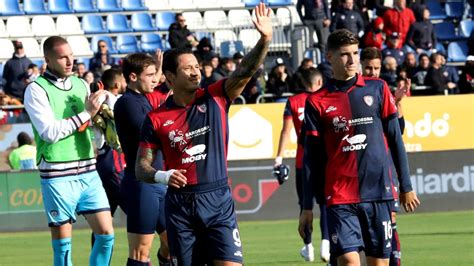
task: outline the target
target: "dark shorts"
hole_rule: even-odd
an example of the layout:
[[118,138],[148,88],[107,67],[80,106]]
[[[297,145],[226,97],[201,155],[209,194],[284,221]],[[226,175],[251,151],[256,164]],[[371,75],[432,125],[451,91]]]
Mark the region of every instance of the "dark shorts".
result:
[[391,205],[392,205],[391,211],[396,213],[399,212],[400,207],[399,204],[400,204],[398,199],[394,199],[396,200],[393,200]]
[[213,188],[203,191],[192,191],[192,187],[186,191],[173,189],[169,188],[165,202],[165,208],[167,215],[167,231],[171,256],[173,265],[193,265],[214,260],[232,261],[238,263],[243,263],[242,246],[235,213],[234,202],[232,198],[230,189],[227,184],[227,180],[224,182]]
[[303,183],[302,178],[303,180],[302,169],[300,168],[296,168],[295,174],[296,188],[298,199],[298,203],[301,209],[302,206],[303,198]]
[[386,259],[390,257],[392,232],[391,227],[391,215],[392,201],[381,201],[377,202],[370,202],[354,204],[333,205],[327,208],[328,229],[331,248],[331,254],[337,257],[346,253],[364,250],[367,256]]
[[120,197],[120,185],[124,175],[122,162],[119,160],[115,160],[114,152],[111,148],[107,147],[102,149],[102,153],[97,156],[96,169],[99,175],[101,180],[108,199],[112,215],[114,214],[118,206],[121,206]]
[[152,234],[156,232],[159,234],[166,230],[166,222],[164,208],[164,199],[166,192],[166,186],[162,184],[149,184],[126,175],[122,181],[121,190],[122,207],[127,215],[127,232],[138,234]]

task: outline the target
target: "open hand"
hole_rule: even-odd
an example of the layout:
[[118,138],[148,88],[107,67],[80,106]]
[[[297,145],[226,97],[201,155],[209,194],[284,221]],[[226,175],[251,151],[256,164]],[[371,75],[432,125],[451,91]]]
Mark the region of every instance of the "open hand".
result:
[[266,8],[265,4],[262,1],[260,4],[256,6],[254,10],[255,18],[251,18],[256,28],[261,35],[263,37],[267,39],[267,40],[271,40],[272,36],[273,29],[272,28],[272,22],[270,16],[271,12],[271,8]]
[[411,192],[400,193],[400,202],[406,212],[414,212],[416,208],[420,205],[420,202],[415,192],[413,191],[409,191]]

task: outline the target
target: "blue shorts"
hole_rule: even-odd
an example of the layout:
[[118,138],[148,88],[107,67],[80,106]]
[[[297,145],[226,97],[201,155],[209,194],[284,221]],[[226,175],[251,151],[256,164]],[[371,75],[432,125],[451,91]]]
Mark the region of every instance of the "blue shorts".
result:
[[96,171],[83,174],[50,179],[41,179],[41,185],[45,211],[47,216],[49,227],[58,226],[68,223],[73,223],[77,220],[75,213],[80,214],[87,214],[110,210],[109,204],[101,180]]
[[327,208],[328,229],[331,247],[330,246],[331,254],[337,257],[349,252],[358,252],[364,249],[366,256],[386,259],[390,257],[392,232],[391,227],[391,213],[392,201],[380,201],[378,202],[369,202],[353,204],[334,205]]
[[166,230],[166,223],[164,209],[164,199],[166,192],[166,186],[162,184],[149,184],[137,179],[133,176],[126,174],[121,183],[121,196],[122,202],[121,206],[127,215],[127,232],[137,234],[153,234],[156,232],[159,234]]
[[234,202],[226,178],[224,183],[218,181],[219,185],[211,189],[203,191],[195,192],[191,188],[186,191],[169,188],[166,197],[165,205],[167,216],[167,229],[171,258],[173,265],[193,265],[214,260],[232,261],[238,263],[243,263],[242,244],[235,214]]

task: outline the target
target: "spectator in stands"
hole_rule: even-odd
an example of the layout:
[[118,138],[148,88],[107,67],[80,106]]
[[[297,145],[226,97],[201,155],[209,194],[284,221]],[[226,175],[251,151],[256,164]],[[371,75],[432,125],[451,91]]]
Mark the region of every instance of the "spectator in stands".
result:
[[170,25],[169,30],[169,38],[168,40],[170,44],[171,48],[188,48],[190,49],[197,46],[200,43],[196,39],[192,32],[188,29],[186,24],[186,20],[182,14],[183,13],[176,13],[175,18],[175,22]]
[[418,54],[425,53],[431,54],[432,50],[436,47],[436,38],[434,30],[433,25],[429,19],[430,13],[428,8],[424,7],[424,8],[417,9],[415,14],[416,18],[416,22],[410,26],[410,28],[407,34],[406,44],[411,48]]
[[218,81],[219,80],[219,76],[215,73],[214,74],[214,69],[211,62],[209,61],[204,60],[203,62],[202,60],[202,68],[201,72],[202,72],[201,82],[200,86],[207,89],[208,86]]
[[272,68],[268,78],[266,90],[267,93],[275,94],[277,97],[281,97],[282,93],[292,92],[294,88],[291,88],[292,83],[291,72],[289,71],[282,58],[276,58],[276,65]]
[[20,41],[13,41],[14,49],[14,53],[11,59],[8,60],[5,64],[3,72],[3,78],[5,81],[4,86],[4,90],[5,94],[18,99],[22,101],[26,85],[24,81],[27,76],[27,68],[33,62],[28,58],[26,56],[23,45]]
[[[331,13],[330,15],[328,0],[298,0],[296,6],[297,11],[300,18],[303,23],[310,29],[309,36],[313,36],[314,32],[316,32],[318,40],[318,45],[323,55],[326,51],[326,45],[327,39],[329,35],[329,27],[331,23]],[[302,10],[304,6],[304,17]]]
[[209,38],[205,37],[203,37],[199,42],[198,46],[197,44],[197,49],[194,53],[199,62],[200,61],[210,61],[214,53],[213,52],[213,47]]
[[337,10],[332,18],[330,29],[331,32],[337,29],[347,29],[353,33],[360,38],[364,35],[364,23],[360,13],[354,10],[354,0],[343,0],[341,6]]
[[368,77],[374,77],[379,78],[380,76],[382,61],[382,56],[380,50],[374,47],[367,47],[362,50],[360,58],[362,70],[362,75]]
[[402,67],[406,69],[408,78],[411,78],[414,74],[416,70],[416,57],[414,53],[410,52],[408,52],[402,65]]
[[386,36],[391,36],[393,32],[399,33],[400,37],[400,41],[398,44],[397,48],[402,48],[405,43],[406,37],[409,30],[411,24],[413,24],[416,20],[413,11],[409,8],[406,7],[406,0],[394,0],[394,7],[386,11],[383,16],[384,22],[384,31],[386,34]]
[[392,89],[396,88],[397,84],[396,80],[398,75],[397,74],[397,69],[398,65],[396,59],[392,56],[385,56],[383,60],[383,66],[380,78],[386,81],[389,86]]
[[458,83],[458,86],[460,90],[460,93],[464,94],[469,93],[474,93],[474,55],[469,55],[471,56],[468,56],[463,70]]
[[447,74],[445,75],[442,65],[443,61],[442,55],[438,53],[433,53],[430,57],[431,67],[428,69],[425,81],[426,86],[431,86],[431,88],[425,92],[429,95],[441,95],[447,93],[452,93],[456,88],[456,83],[450,82],[448,81]]
[[300,92],[305,91],[306,85],[306,84],[303,77],[303,72],[308,69],[314,67],[314,64],[311,58],[305,58],[301,61],[300,65],[296,71],[293,75],[293,84],[292,86],[295,90],[296,91]]
[[333,78],[333,72],[332,67],[330,63],[326,61],[322,61],[317,67],[318,70],[322,73],[323,77],[323,87],[326,83],[326,82]]
[[235,70],[236,66],[232,58],[222,58],[221,62],[219,67],[215,72],[219,80],[223,78],[226,78],[230,76],[234,70]]
[[211,63],[215,71],[219,66],[220,60],[220,59],[218,55],[219,54],[213,53],[212,54],[210,60]]
[[397,62],[397,65],[401,65],[405,59],[405,53],[401,48],[397,48],[399,47],[400,39],[400,34],[396,32],[392,32],[390,36],[387,37],[387,46],[386,48],[382,50],[382,54],[383,58],[388,57],[386,56],[391,56],[395,58]]
[[[441,57],[443,74],[447,79],[448,82],[451,82],[457,84],[459,81],[459,76],[457,68],[455,66],[451,66],[446,64],[446,57],[443,53],[439,52],[437,53],[440,54]],[[451,92],[458,95],[459,91],[457,87]]]
[[33,63],[28,66],[26,77],[25,80],[25,84],[29,84],[31,82],[35,81],[40,75],[40,71],[37,65]]
[[93,58],[90,60],[89,71],[93,72],[94,76],[94,78],[98,80],[102,75],[104,71],[110,68],[114,65],[114,59],[110,54],[108,47],[107,42],[103,40],[101,40],[97,43],[98,49],[97,47],[98,52],[95,53]]
[[418,61],[418,65],[413,74],[412,79],[417,86],[425,86],[425,80],[427,73],[428,70],[430,66],[430,62],[429,58],[427,54],[421,54],[419,57]]
[[375,47],[380,50],[382,50],[382,48],[385,38],[383,34],[382,34],[384,26],[382,17],[378,17],[372,22],[371,27],[371,29],[367,32],[364,38],[364,46],[367,47]]
[[244,54],[241,52],[236,52],[233,56],[232,58],[234,63],[236,66],[236,67],[240,64],[244,57]]
[[86,71],[88,72],[85,72],[82,78],[83,79],[87,82],[88,85],[91,85],[94,81],[94,74],[90,71]]
[[80,78],[84,78],[83,77],[87,70],[86,71],[86,67],[84,63],[80,62],[76,64],[75,71],[75,75]]
[[10,165],[13,170],[24,170],[37,169],[36,162],[36,148],[33,144],[31,137],[25,132],[20,132],[17,136],[18,147],[16,148],[10,153],[8,158]]

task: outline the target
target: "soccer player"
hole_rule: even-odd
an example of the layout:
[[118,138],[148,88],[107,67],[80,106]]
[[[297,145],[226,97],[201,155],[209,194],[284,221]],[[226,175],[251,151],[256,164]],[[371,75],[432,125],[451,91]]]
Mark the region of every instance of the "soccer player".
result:
[[[275,166],[281,165],[284,152],[291,134],[292,123],[294,127],[297,135],[299,137],[304,116],[304,108],[306,99],[311,93],[316,91],[321,88],[323,80],[322,79],[322,74],[316,69],[312,67],[301,71],[303,84],[305,88],[304,92],[288,98],[283,115],[283,126],[280,135],[277,157],[275,159]],[[329,240],[327,232],[326,215],[326,209],[324,205],[319,205],[320,209],[320,226],[322,238],[320,252],[320,256],[323,261],[328,262],[330,257],[329,248]],[[298,141],[296,157],[296,188],[301,214],[303,197],[302,188],[303,145]],[[306,261],[314,261],[314,248],[312,244],[311,232],[307,230],[303,239],[305,246],[300,250],[300,254],[304,257]]]
[[409,175],[407,158],[400,132],[395,102],[386,83],[379,79],[364,77],[356,73],[359,65],[358,38],[349,31],[342,29],[334,32],[329,36],[327,57],[333,68],[334,77],[326,86],[309,96],[306,103],[305,112],[306,135],[303,173],[304,191],[303,211],[300,219],[299,232],[304,235],[304,227],[312,223],[313,198],[315,195],[318,203],[327,203],[328,227],[331,246],[331,256],[337,257],[337,265],[360,265],[359,251],[365,250],[368,265],[388,265],[391,251],[391,214],[392,202],[397,193],[393,188],[392,164],[391,156],[397,172],[400,185],[400,201],[406,212],[413,212],[420,203],[412,187]]
[[[148,94],[154,93],[154,89],[157,85],[161,72],[162,52],[155,61],[150,55],[140,53],[128,55],[123,61],[122,68],[123,74],[127,82],[127,88],[125,94],[118,99],[114,109],[117,131],[125,157],[126,165],[124,178],[121,187],[121,193],[127,217],[127,227],[129,247],[129,254],[127,266],[149,265],[149,254],[156,231],[160,236],[160,248],[157,254],[160,264],[167,265],[169,259],[164,210],[164,198],[166,191],[166,186],[162,184],[147,184],[136,178],[134,170],[138,147],[140,130],[146,115],[154,108],[147,97]],[[162,169],[162,159],[160,155],[155,163],[157,168]]]
[[[191,51],[176,49],[168,50],[164,56],[163,71],[174,94],[168,98],[162,106],[148,115],[143,125],[136,166],[136,177],[150,183],[169,184],[165,202],[168,234],[172,264],[177,265],[191,265],[199,261],[213,261],[213,265],[243,265],[242,245],[236,220],[234,204],[228,183],[227,164],[226,160],[228,133],[228,112],[231,102],[240,95],[246,85],[264,61],[272,38],[272,29],[269,9],[261,2],[254,10],[256,17],[252,20],[261,37],[253,49],[245,56],[241,63],[228,79],[224,79],[212,84],[206,89],[199,89],[201,74],[197,60]],[[158,150],[163,152],[167,171],[162,171],[153,167],[152,163]]]
[[76,220],[75,212],[84,215],[95,235],[95,242],[90,255],[90,265],[109,265],[114,241],[114,235],[110,210],[106,195],[99,177],[96,171],[94,154],[90,131],[86,126],[91,117],[96,114],[102,102],[106,92],[100,91],[90,95],[89,88],[85,82],[73,75],[73,65],[74,57],[70,46],[64,38],[57,36],[51,36],[44,42],[43,49],[47,68],[46,72],[28,86],[25,93],[25,108],[31,120],[37,146],[37,162],[41,178],[41,184],[44,206],[51,232],[54,257],[54,265],[72,265],[71,254],[71,247],[72,225]]

